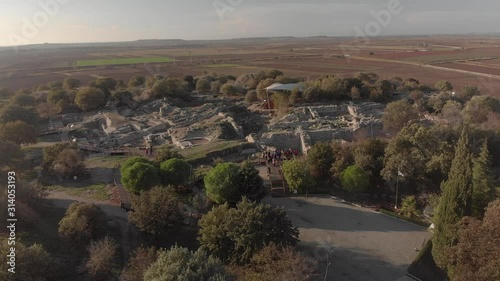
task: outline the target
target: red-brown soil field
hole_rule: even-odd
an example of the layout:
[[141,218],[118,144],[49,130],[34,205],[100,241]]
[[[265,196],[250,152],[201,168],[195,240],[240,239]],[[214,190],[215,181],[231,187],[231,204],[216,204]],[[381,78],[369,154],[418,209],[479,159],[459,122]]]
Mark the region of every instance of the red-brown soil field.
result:
[[[500,37],[490,36],[433,36],[429,37],[396,37],[378,38],[361,43],[349,38],[330,38],[324,37],[296,38],[243,39],[212,41],[150,42],[146,44],[141,42],[115,43],[88,45],[43,45],[23,48],[17,52],[10,48],[0,49],[0,87],[7,87],[13,90],[32,87],[54,81],[60,81],[70,76],[80,79],[85,83],[100,77],[110,77],[126,81],[136,75],[153,75],[157,74],[181,77],[186,74],[197,75],[213,72],[236,75],[258,72],[262,70],[279,69],[289,76],[310,77],[326,74],[340,75],[344,77],[352,76],[359,72],[376,72],[381,78],[388,79],[397,75],[403,78],[411,77],[431,86],[440,80],[448,80],[458,89],[466,85],[476,85],[486,94],[500,96]],[[174,62],[114,66],[77,68],[74,67],[76,61],[143,57],[172,57]],[[494,75],[488,78],[474,72]],[[441,67],[436,69],[432,65]]]

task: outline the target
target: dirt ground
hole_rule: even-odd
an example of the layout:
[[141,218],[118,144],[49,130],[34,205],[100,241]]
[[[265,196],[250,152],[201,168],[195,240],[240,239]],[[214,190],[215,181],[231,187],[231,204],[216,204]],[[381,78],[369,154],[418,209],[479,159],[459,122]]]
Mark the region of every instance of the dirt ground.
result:
[[300,234],[300,248],[319,261],[318,270],[319,274],[318,279],[323,280],[327,261],[327,252],[331,250],[328,259],[331,264],[329,268],[327,280],[344,281],[394,281],[406,274],[406,269],[416,257],[423,244],[431,235],[425,228],[382,214],[367,209],[361,208],[327,197],[311,197],[309,198],[267,198],[265,202],[274,205],[284,207],[293,224],[299,228]]
[[[59,81],[71,76],[81,80],[85,84],[100,77],[110,77],[127,81],[135,75],[153,76],[157,74],[166,76],[181,77],[188,73],[195,76],[214,72],[235,75],[265,71],[275,68],[282,70],[289,76],[306,77],[318,76],[324,74],[334,74],[348,77],[362,71],[374,71],[384,80],[398,75],[403,78],[413,77],[428,85],[433,85],[440,80],[449,80],[458,90],[467,85],[476,85],[487,94],[493,95],[500,91],[500,79],[487,79],[476,75],[453,72],[457,65],[451,65],[450,70],[443,69],[439,70],[421,67],[417,64],[448,62],[477,59],[481,62],[495,64],[500,56],[500,38],[495,36],[434,36],[432,37],[397,37],[375,38],[366,43],[347,38],[291,38],[242,40],[194,43],[182,42],[164,46],[123,43],[113,45],[71,48],[28,49],[17,53],[10,49],[0,50],[0,86],[16,90],[20,88],[28,88],[54,81]],[[175,62],[162,64],[151,64],[129,65],[117,67],[85,68],[74,69],[71,65],[77,60],[102,59],[121,57],[152,57],[155,56],[167,56],[175,58]],[[493,68],[480,68],[467,66],[465,68],[487,74],[497,74],[498,70]],[[350,53],[354,57],[363,58],[349,60],[339,57]],[[372,62],[368,59],[380,59]]]

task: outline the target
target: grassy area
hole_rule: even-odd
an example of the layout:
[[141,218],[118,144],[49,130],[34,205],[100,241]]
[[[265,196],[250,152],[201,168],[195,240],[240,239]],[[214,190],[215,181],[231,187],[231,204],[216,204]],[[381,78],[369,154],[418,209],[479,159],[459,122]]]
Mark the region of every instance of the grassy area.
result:
[[387,215],[401,219],[427,228],[431,225],[430,223],[423,221],[419,219],[409,218],[398,214],[394,212],[383,209],[380,209],[379,212]]
[[202,67],[217,68],[235,67],[236,67],[240,66],[236,64],[212,64],[210,65],[201,65]]
[[85,198],[102,201],[109,199],[110,195],[110,191],[105,184],[94,184],[89,186],[47,186],[47,189],[51,191],[57,191],[66,193],[70,195]]
[[165,63],[175,61],[169,57],[150,57],[148,58],[121,58],[109,59],[91,60],[87,60],[77,61],[77,65],[82,67],[86,66],[107,65],[125,65],[130,64],[153,63]]
[[204,145],[186,149],[180,151],[180,153],[186,160],[191,161],[202,158],[206,157],[206,155],[210,153],[227,149],[235,147],[240,145],[240,141],[219,141],[215,142],[212,142]]
[[431,63],[448,62],[452,62],[462,60],[480,59],[485,58],[491,58],[492,55],[484,53],[459,53],[455,54],[451,53],[449,54],[443,54],[435,55],[429,54],[425,55],[425,52],[423,55],[402,59],[405,61],[409,61],[423,63]]
[[108,156],[106,157],[88,158],[85,160],[85,164],[87,168],[91,169],[92,168],[113,168],[120,164],[121,164],[128,158],[124,156]]

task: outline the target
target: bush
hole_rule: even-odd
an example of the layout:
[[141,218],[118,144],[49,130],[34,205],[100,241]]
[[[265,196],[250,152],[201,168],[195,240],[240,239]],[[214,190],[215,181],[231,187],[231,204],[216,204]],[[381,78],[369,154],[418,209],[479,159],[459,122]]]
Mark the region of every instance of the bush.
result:
[[106,104],[106,97],[104,92],[100,89],[88,87],[84,87],[79,90],[77,94],[75,99],[75,103],[81,110],[85,111],[89,111],[101,108]]
[[370,184],[368,175],[366,173],[363,169],[355,165],[354,165],[347,168],[341,175],[341,183],[344,188],[350,192],[362,192],[367,190]]
[[114,260],[118,247],[118,246],[114,240],[106,236],[104,239],[97,241],[92,241],[90,245],[88,246],[89,258],[86,264],[86,267],[89,274],[94,280],[109,280],[113,275]]
[[69,206],[64,216],[59,223],[59,227],[58,231],[60,236],[72,244],[79,246],[86,245],[91,240],[97,239],[101,237],[104,231],[104,227],[106,223],[105,213],[96,205],[87,203],[75,202]]
[[294,192],[305,193],[315,186],[315,181],[308,168],[305,162],[299,159],[294,159],[292,160],[284,161],[282,167],[283,173],[288,185],[290,190]]
[[153,247],[148,248],[140,247],[133,251],[131,254],[127,265],[122,272],[120,277],[124,281],[143,281],[145,272],[157,259],[159,254],[157,250]]
[[134,193],[138,193],[143,190],[148,190],[153,187],[158,185],[161,183],[161,179],[159,169],[155,166],[149,163],[137,162],[131,166],[124,169],[122,166],[121,180],[124,187],[129,191]]
[[7,255],[10,247],[3,237],[0,244],[0,253],[3,253],[0,257],[0,280],[5,281],[53,281],[57,271],[56,261],[52,258],[50,254],[43,249],[42,245],[34,244],[28,247],[19,241],[16,241],[16,265],[14,274],[8,271],[9,268]]
[[399,211],[402,215],[407,217],[409,218],[413,218],[417,216],[418,216],[417,208],[417,204],[415,196],[408,196],[404,198],[402,202],[402,205]]
[[215,207],[208,213],[201,218],[199,222],[200,229],[198,239],[201,245],[201,249],[206,250],[223,261],[234,264],[244,264],[248,263],[253,255],[268,244],[274,243],[280,247],[285,246],[295,246],[298,241],[298,230],[292,224],[288,218],[284,209],[254,202],[244,199],[234,208],[230,208],[227,204]]
[[208,197],[214,202],[220,204],[227,202],[234,203],[238,202],[241,195],[238,182],[239,180],[238,174],[240,169],[239,166],[233,163],[220,163],[206,175],[204,179],[205,186]]
[[190,164],[184,160],[174,158],[163,162],[160,166],[160,170],[162,178],[162,182],[164,185],[181,186],[186,184],[189,182],[192,168]]
[[137,226],[142,231],[154,236],[158,236],[172,228],[179,225],[182,221],[182,215],[180,209],[179,201],[174,192],[167,188],[157,186],[148,191],[142,191],[139,196],[133,195],[131,199],[133,212],[129,214],[129,222]]
[[158,258],[146,271],[144,275],[144,281],[155,281],[159,280],[178,281],[182,281],[186,280],[193,281],[223,281],[232,279],[230,275],[225,272],[224,266],[220,260],[211,256],[200,250],[191,253],[188,249],[174,246],[169,250],[160,252]]

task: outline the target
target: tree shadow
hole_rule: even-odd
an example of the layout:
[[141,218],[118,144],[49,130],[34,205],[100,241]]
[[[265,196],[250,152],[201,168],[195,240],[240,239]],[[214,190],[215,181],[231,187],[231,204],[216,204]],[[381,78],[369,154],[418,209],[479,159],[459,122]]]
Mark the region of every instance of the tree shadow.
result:
[[411,232],[426,231],[426,229],[420,226],[370,210],[357,207],[350,204],[341,202],[333,199],[321,198],[298,199],[292,198],[274,198],[265,200],[275,206],[281,206],[285,208],[292,223],[299,228],[308,229],[320,229],[336,231],[357,232]]
[[[322,245],[311,243],[301,243],[297,248],[315,260],[316,264],[316,271],[313,280],[324,280],[326,274],[326,280],[337,281],[394,281],[407,273],[408,264],[395,265],[383,260],[376,256],[359,250],[348,248],[336,247],[332,245]],[[327,264],[331,264],[330,265],[327,273]]]

